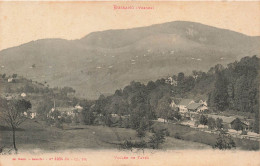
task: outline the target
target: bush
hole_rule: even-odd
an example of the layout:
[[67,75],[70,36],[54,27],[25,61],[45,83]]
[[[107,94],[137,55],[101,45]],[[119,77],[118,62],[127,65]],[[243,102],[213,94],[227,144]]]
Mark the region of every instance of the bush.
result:
[[211,117],[209,117],[207,121],[207,124],[210,130],[211,128],[211,130],[214,129],[215,129],[216,125],[215,119],[214,119]]
[[140,128],[136,130],[137,133],[137,137],[141,138],[145,137],[145,130],[144,130]]
[[175,133],[174,138],[183,140],[183,139],[179,133]]
[[165,141],[165,129],[163,129],[156,131],[150,138],[149,142],[148,142],[150,147],[154,149],[158,149],[160,144],[164,143]]
[[223,124],[223,120],[221,118],[217,118],[216,121],[216,128],[220,130],[221,129],[224,127]]
[[81,114],[80,118],[81,116],[81,121],[83,121],[83,123],[87,125],[91,125],[94,124],[95,118],[95,117],[92,111],[87,109],[85,109],[81,112],[80,116]]
[[201,115],[199,121],[201,125],[207,125],[208,121],[207,117],[203,115]]
[[216,144],[212,147],[215,149],[225,150],[228,149],[236,148],[236,147],[235,143],[230,134],[228,134],[222,130],[221,132],[220,130],[220,133],[217,139]]
[[107,113],[104,117],[104,122],[106,126],[111,127],[112,123],[113,124],[112,120],[112,116],[111,115]]
[[167,130],[166,129],[165,134],[166,136],[170,136],[170,132]]
[[125,128],[130,128],[130,122],[129,118],[124,118],[126,119],[123,119],[122,123],[122,127]]

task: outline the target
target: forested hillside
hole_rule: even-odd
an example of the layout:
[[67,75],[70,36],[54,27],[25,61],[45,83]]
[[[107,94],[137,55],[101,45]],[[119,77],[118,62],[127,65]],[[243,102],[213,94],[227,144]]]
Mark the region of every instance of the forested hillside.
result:
[[[238,112],[250,112],[255,114],[255,131],[259,132],[259,77],[258,73],[259,69],[259,58],[255,56],[252,57],[247,57],[243,58],[238,62],[230,63],[225,67],[221,65],[217,65],[209,69],[208,73],[199,71],[193,71],[192,75],[186,76],[181,72],[171,77],[176,83],[174,84],[170,84],[167,79],[162,78],[154,82],[150,81],[147,85],[141,84],[143,83],[133,81],[123,89],[118,90],[111,96],[106,97],[101,95],[92,109],[97,112],[106,115],[113,113],[121,115],[130,115],[130,121],[132,117],[133,119],[132,123],[143,123],[143,120],[148,119],[153,119],[156,117],[161,117],[167,119],[179,118],[177,110],[171,111],[175,108],[170,108],[170,103],[174,100],[177,104],[180,99],[193,97],[191,98],[197,101],[201,99],[207,100],[211,112],[216,112],[223,111],[223,112],[231,110]],[[130,124],[133,126],[139,126],[136,124]]]
[[227,68],[223,68],[219,70],[215,73],[215,83],[214,90],[210,93],[209,98],[209,103],[212,108],[217,109],[223,111],[227,110],[231,110],[247,112],[255,113],[255,117],[256,127],[259,132],[259,77],[259,58],[255,56],[249,57],[242,58],[239,62],[235,62],[230,64],[228,64]]

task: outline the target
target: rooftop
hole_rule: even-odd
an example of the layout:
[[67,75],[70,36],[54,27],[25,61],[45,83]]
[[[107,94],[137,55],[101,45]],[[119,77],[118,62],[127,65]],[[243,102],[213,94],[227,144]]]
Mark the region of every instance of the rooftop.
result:
[[184,105],[187,106],[192,102],[194,102],[194,100],[190,99],[185,99],[181,100],[182,101],[178,104],[180,105]]
[[201,106],[203,104],[199,103],[192,103],[187,106],[188,109],[193,109],[191,110],[195,109],[194,110]]
[[215,115],[209,114],[208,117],[211,117],[215,119],[219,118],[223,120],[224,123],[230,123],[237,118],[235,117],[230,117],[218,115]]

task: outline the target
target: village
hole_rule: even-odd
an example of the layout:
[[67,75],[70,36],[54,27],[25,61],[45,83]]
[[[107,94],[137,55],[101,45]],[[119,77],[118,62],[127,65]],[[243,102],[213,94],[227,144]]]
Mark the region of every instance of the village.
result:
[[[171,100],[170,107],[172,111],[177,110],[181,117],[182,118],[170,120],[160,117],[155,121],[165,123],[171,123],[188,126],[188,127],[200,130],[201,131],[218,134],[218,129],[222,129],[234,137],[242,139],[247,139],[259,141],[260,139],[260,134],[254,133],[252,129],[253,127],[254,120],[247,117],[236,115],[222,115],[211,110],[208,106],[207,101],[203,100],[196,101],[192,99],[178,98],[172,98]],[[50,110],[46,110],[46,119],[54,120],[60,120],[65,118],[70,119],[79,118],[84,108],[78,103],[73,106],[56,106],[54,99]],[[34,98],[35,94],[31,93],[22,92],[20,93],[1,93],[1,97],[8,100],[19,99],[23,99]],[[130,115],[119,115],[115,113],[110,113],[112,123],[117,123],[121,119],[125,119],[130,117]],[[34,107],[28,112],[22,113],[27,117],[31,119],[38,119],[37,109]],[[102,120],[103,115],[93,111],[95,118],[95,123],[100,125],[103,124]],[[165,82],[173,86],[177,86],[177,82],[171,77],[167,78]],[[15,83],[16,78],[12,77],[7,78],[8,85],[9,84]],[[202,115],[205,119],[204,124],[200,123]],[[221,125],[220,127],[217,127],[217,121],[220,121]],[[209,122],[211,126],[206,123],[209,119],[214,122]],[[92,105],[93,108],[95,105]]]
[[[180,111],[179,112],[182,117],[180,122],[177,121],[180,124],[194,128],[198,129],[201,131],[213,133],[218,133],[217,130],[216,121],[219,120],[223,123],[222,124],[221,128],[231,135],[237,138],[245,139],[249,139],[259,141],[260,139],[260,134],[254,133],[252,129],[252,128],[254,121],[253,119],[249,119],[243,116],[236,115],[228,116],[220,115],[216,113],[210,111],[210,109],[208,106],[206,101],[202,101],[196,102],[192,99],[182,99],[177,105],[172,99],[171,105],[170,103],[171,108],[176,108]],[[201,116],[203,116],[207,118],[211,118],[213,121],[213,125],[214,126],[210,127],[206,124],[207,122],[203,125],[199,123]],[[159,118],[158,121],[163,122],[165,122],[165,119]],[[173,122],[169,121],[167,122],[170,123],[176,123],[176,121]]]
[[[156,122],[178,124],[188,126],[191,128],[197,129],[201,131],[218,134],[216,124],[216,120],[220,119],[223,125],[222,128],[228,133],[234,137],[242,139],[248,139],[258,141],[260,140],[260,134],[254,133],[252,129],[252,124],[253,126],[254,121],[253,119],[249,119],[245,117],[237,115],[229,116],[219,115],[215,113],[210,112],[206,101],[202,101],[196,102],[191,99],[181,99],[180,103],[176,104],[173,99],[170,105],[171,108],[177,108],[182,118],[178,120],[167,120],[162,118],[158,118]],[[69,117],[72,119],[79,116],[83,109],[83,107],[78,104],[73,107],[56,107],[54,102],[53,108],[50,109],[46,115],[47,117],[53,120],[56,118],[60,119],[65,117]],[[200,124],[200,116],[204,116],[207,118],[211,118],[215,120],[213,125],[210,129],[209,126],[205,124],[205,125]],[[112,112],[111,118],[114,123],[118,122],[120,118],[125,119],[131,115],[119,115]],[[31,119],[37,119],[37,112],[33,111],[28,113],[24,111],[24,115]],[[104,115],[94,113],[96,120],[102,117]],[[26,98],[27,94],[25,93],[21,93],[19,98]],[[239,126],[240,127],[235,127],[234,123]],[[10,100],[10,96],[5,97]],[[56,115],[55,112],[60,112]],[[97,123],[102,124],[101,121]]]

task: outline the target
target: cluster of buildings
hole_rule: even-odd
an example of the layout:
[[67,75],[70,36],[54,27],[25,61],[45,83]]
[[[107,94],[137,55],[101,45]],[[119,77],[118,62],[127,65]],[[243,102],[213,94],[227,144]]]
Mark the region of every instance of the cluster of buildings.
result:
[[69,116],[74,117],[82,112],[83,108],[83,107],[78,104],[74,107],[55,107],[55,103],[54,106],[47,114],[47,118],[55,119],[55,115],[53,115],[54,110],[55,111],[58,111],[62,114],[57,117],[60,118],[63,116]]
[[204,113],[208,111],[208,109],[207,102],[202,100],[201,100],[198,102],[196,102],[192,99],[183,99],[177,104],[176,104],[173,99],[170,105],[172,107],[178,108],[179,112],[183,115],[185,115],[191,113],[191,112],[196,113]]
[[213,119],[217,119],[218,118],[223,120],[223,124],[224,128],[228,129],[232,129],[234,128],[234,124],[237,118],[238,122],[238,123],[242,124],[241,125],[244,130],[248,130],[252,128],[253,126],[253,120],[247,119],[244,118],[244,117],[236,115],[237,116],[225,116],[210,114],[209,114],[206,116],[213,118]]
[[34,119],[36,117],[37,113],[35,112],[24,112],[24,114],[23,112],[24,116],[29,117],[27,118]]
[[199,120],[200,115],[203,114],[209,118],[210,117],[216,120],[217,119],[222,119],[224,128],[229,129],[235,128],[234,127],[235,120],[240,123],[244,130],[248,130],[253,127],[252,126],[253,120],[247,119],[245,119],[245,117],[234,115],[236,116],[224,116],[210,113],[208,107],[207,102],[202,100],[201,100],[198,102],[196,102],[192,99],[182,99],[177,105],[174,101],[173,99],[172,102],[170,106],[173,108],[177,108],[185,121],[186,120],[192,122],[188,125],[195,126],[195,121]]

